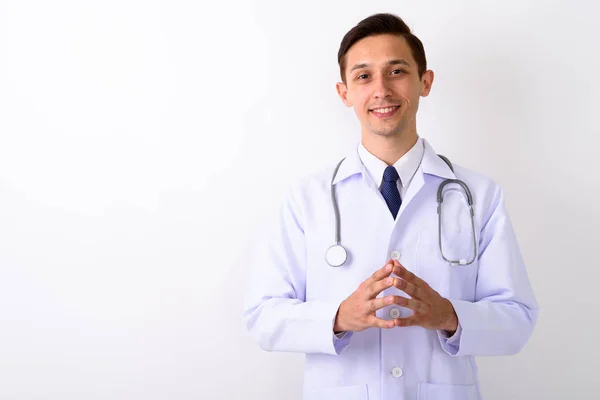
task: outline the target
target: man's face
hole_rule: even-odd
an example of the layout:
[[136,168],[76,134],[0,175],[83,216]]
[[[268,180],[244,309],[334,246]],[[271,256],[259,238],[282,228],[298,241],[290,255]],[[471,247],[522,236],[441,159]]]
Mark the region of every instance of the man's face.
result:
[[412,55],[409,45],[403,37],[392,35],[379,35],[365,38],[354,44],[346,54],[346,66],[345,71],[346,83],[337,83],[338,93],[346,105],[353,107],[362,127],[363,134],[368,133],[383,136],[399,135],[406,130],[416,130],[416,116],[420,96],[428,96],[433,79],[433,71],[426,71],[420,79],[418,72],[418,67]]

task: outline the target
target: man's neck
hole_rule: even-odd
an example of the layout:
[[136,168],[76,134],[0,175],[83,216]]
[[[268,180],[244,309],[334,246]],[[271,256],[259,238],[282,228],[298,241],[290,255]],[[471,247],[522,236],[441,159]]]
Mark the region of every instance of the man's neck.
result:
[[415,131],[409,134],[404,134],[386,137],[387,136],[380,136],[369,133],[363,133],[361,141],[364,147],[371,153],[388,165],[393,165],[416,144],[418,137]]

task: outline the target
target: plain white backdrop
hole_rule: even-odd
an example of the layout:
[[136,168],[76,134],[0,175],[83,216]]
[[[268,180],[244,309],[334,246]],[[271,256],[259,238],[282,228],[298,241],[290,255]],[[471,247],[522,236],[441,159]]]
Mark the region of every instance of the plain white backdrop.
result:
[[344,108],[334,89],[339,78],[336,56],[342,35],[362,18],[381,10],[399,14],[423,41],[435,79],[431,95],[421,101],[417,131],[451,160],[491,176],[505,188],[507,202],[542,312],[533,337],[522,353],[516,356],[478,359],[486,399],[597,399],[600,392],[598,330],[600,187],[598,96],[600,89],[597,16],[600,8],[594,1],[294,1],[0,1],[0,399],[43,399],[271,399],[300,400],[303,355],[261,352],[246,332],[241,319],[243,294],[252,250],[276,210],[289,181],[337,161],[359,139],[359,125],[351,109]]

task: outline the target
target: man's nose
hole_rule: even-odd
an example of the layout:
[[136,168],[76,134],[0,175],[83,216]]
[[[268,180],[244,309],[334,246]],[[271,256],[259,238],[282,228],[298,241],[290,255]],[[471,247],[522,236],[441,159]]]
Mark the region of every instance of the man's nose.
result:
[[384,98],[391,97],[392,92],[390,86],[389,82],[384,78],[386,77],[380,77],[375,80],[374,84],[374,88],[373,97],[375,98],[379,98],[383,99]]

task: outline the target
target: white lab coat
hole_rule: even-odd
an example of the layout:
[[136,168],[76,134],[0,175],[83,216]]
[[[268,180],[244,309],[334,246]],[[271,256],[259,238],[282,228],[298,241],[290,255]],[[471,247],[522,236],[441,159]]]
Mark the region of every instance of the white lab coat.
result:
[[[376,184],[369,177],[356,151],[351,152],[341,166],[334,181],[341,221],[341,242],[349,253],[349,259],[339,268],[330,267],[325,260],[325,252],[334,242],[335,218],[330,195],[331,178],[335,165],[292,185],[282,207],[273,235],[264,239],[265,247],[253,258],[244,309],[244,319],[249,331],[263,350],[306,353],[303,399],[362,400],[477,400],[482,399],[474,356],[512,355],[520,351],[529,339],[538,317],[538,308],[505,205],[502,189],[488,178],[454,164],[455,173],[440,159],[427,141],[423,140],[425,148],[423,159],[405,195],[395,222]],[[341,339],[335,336],[332,328],[339,305],[367,278],[392,257],[453,303],[459,322],[459,330],[449,339],[442,332],[419,327],[373,328],[347,334]],[[475,229],[478,248],[476,261],[470,265],[451,266],[441,257],[438,239],[438,218],[436,197],[439,184],[446,178],[458,178],[468,184],[473,195]],[[465,197],[457,184],[450,184],[444,198],[442,217],[442,243],[445,256],[450,259],[470,259],[473,250],[472,229]],[[411,316],[412,310],[393,305],[377,311],[378,318],[393,319],[390,315]],[[379,295],[407,295],[396,288],[390,288]]]

